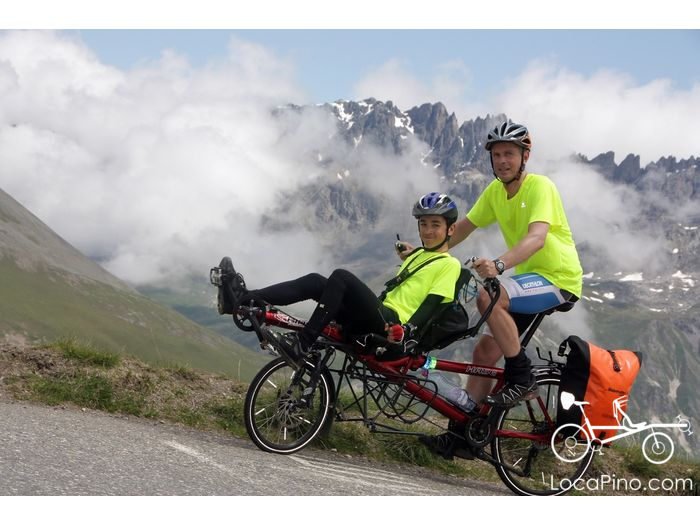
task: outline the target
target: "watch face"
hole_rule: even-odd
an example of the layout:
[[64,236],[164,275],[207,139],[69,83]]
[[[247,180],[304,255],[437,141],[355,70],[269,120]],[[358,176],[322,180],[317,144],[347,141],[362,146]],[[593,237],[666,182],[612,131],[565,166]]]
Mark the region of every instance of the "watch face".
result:
[[501,274],[505,271],[505,266],[504,262],[500,260],[496,260],[495,263],[496,270]]

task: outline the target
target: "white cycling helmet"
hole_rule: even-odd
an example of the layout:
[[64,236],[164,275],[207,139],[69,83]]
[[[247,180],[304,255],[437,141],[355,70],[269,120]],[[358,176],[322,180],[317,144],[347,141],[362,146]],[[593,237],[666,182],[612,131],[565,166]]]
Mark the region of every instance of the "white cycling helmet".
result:
[[485,147],[487,151],[491,150],[493,144],[499,142],[511,142],[527,150],[531,150],[532,142],[528,129],[524,126],[510,122],[504,122],[488,133],[487,140]]

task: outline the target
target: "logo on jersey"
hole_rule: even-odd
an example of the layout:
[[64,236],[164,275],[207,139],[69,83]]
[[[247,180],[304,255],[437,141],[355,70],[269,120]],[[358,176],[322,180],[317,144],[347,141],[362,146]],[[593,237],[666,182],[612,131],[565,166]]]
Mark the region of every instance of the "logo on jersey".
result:
[[527,289],[544,286],[544,282],[540,280],[536,280],[538,281],[525,282],[521,284],[521,285],[523,289]]

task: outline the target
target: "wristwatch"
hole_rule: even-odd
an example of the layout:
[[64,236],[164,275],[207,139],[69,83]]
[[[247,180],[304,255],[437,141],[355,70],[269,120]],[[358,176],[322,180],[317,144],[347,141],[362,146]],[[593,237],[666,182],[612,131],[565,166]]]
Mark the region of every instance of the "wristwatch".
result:
[[500,259],[496,259],[494,260],[493,260],[496,269],[499,275],[502,275],[506,269],[505,263],[501,260]]

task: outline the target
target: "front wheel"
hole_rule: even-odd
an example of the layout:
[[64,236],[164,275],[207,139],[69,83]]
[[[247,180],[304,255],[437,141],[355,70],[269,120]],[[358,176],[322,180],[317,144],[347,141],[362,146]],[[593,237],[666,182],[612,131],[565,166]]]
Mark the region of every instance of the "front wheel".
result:
[[252,380],[247,393],[244,408],[244,420],[248,434],[257,447],[265,451],[286,454],[294,453],[306,446],[322,432],[332,420],[333,409],[334,384],[330,372],[325,369],[317,372],[315,366],[308,362],[301,370],[296,370],[287,364],[281,357],[267,364]]
[[548,372],[537,377],[539,391],[537,397],[501,411],[496,417],[496,425],[495,436],[491,445],[492,456],[497,461],[495,468],[502,481],[517,495],[561,495],[572,489],[577,481],[585,474],[593,458],[593,449],[589,446],[576,462],[561,461],[551,445],[552,437],[556,430],[556,416],[559,399],[560,375]]
[[660,432],[653,432],[645,438],[642,445],[643,454],[648,461],[655,464],[662,464],[666,462],[672,457],[674,450],[674,446],[673,442],[669,436]]

